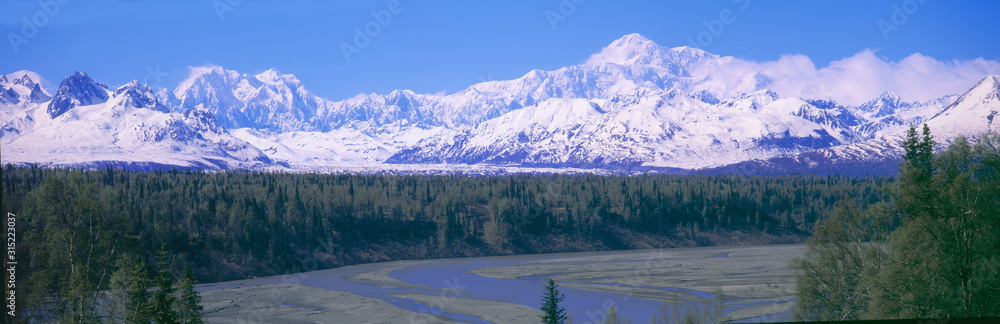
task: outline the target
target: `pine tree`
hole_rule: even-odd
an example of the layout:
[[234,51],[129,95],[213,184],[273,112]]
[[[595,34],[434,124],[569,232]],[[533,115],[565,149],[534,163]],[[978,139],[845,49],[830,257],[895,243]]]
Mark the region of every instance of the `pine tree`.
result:
[[904,154],[904,160],[900,165],[900,183],[898,201],[904,215],[914,218],[920,216],[928,216],[934,213],[934,206],[932,202],[933,189],[931,183],[934,172],[934,142],[928,126],[924,124],[922,137],[918,137],[916,129],[912,124],[908,130],[903,144]]
[[567,316],[563,307],[559,306],[559,303],[564,300],[565,296],[557,291],[558,285],[550,278],[545,289],[541,311],[543,311],[542,322],[546,324],[558,324],[565,323]]
[[182,276],[178,282],[180,298],[177,304],[177,312],[180,323],[191,324],[198,324],[203,323],[201,316],[201,312],[203,308],[200,304],[201,298],[197,291],[194,290],[195,282],[191,268],[187,265],[185,265]]
[[153,322],[159,324],[178,323],[178,318],[177,314],[173,309],[175,298],[174,296],[175,290],[173,286],[173,274],[168,270],[167,255],[163,246],[158,253],[158,264],[159,270],[157,276],[154,281],[158,289],[154,291],[150,300],[150,309]]

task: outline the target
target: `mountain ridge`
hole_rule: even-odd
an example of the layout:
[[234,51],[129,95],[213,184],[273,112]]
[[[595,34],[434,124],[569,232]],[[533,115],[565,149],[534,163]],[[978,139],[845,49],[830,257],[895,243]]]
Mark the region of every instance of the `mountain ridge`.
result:
[[[932,121],[946,140],[966,130],[996,131],[994,124],[1000,80],[991,74],[964,93],[925,102],[909,102],[888,90],[858,106],[845,106],[831,100],[784,97],[769,88],[773,78],[754,71],[719,73],[717,68],[735,59],[685,47],[665,48],[636,33],[617,39],[582,63],[549,71],[533,70],[513,80],[479,82],[453,94],[424,94],[398,89],[386,94],[372,93],[334,102],[311,93],[294,75],[272,69],[253,75],[215,66],[197,67],[175,88],[155,92],[134,80],[113,90],[79,72],[67,77],[47,102],[42,77],[27,70],[0,76],[0,132],[6,161],[24,162],[22,153],[8,148],[26,148],[34,131],[85,120],[98,138],[113,138],[104,147],[115,147],[125,139],[152,144],[174,141],[163,147],[171,163],[224,169],[238,167],[316,170],[344,164],[393,169],[407,164],[521,166],[555,168],[587,168],[617,170],[669,170],[673,172],[712,172],[736,165],[766,167],[766,160],[782,169],[811,170],[806,166],[836,162],[822,157],[847,156],[863,165],[865,159],[881,161],[897,147],[878,140],[896,136],[908,125]],[[110,127],[104,118],[146,130],[141,132]],[[138,119],[116,120],[139,110],[150,123]],[[79,151],[69,146],[48,153]],[[140,159],[140,163],[154,164],[160,162]],[[130,157],[118,156],[127,166]],[[95,113],[102,108],[112,114]],[[36,113],[41,108],[48,116]]]

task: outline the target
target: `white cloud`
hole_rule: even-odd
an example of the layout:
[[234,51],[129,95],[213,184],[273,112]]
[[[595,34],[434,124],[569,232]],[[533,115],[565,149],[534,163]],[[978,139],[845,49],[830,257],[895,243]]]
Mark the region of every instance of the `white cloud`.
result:
[[[857,105],[872,99],[884,91],[891,91],[908,101],[927,101],[953,94],[962,94],[985,76],[1000,74],[1000,62],[980,58],[963,61],[940,61],[917,52],[895,63],[877,55],[876,50],[864,50],[852,56],[831,62],[827,67],[818,68],[806,55],[785,55],[775,61],[757,62],[734,58],[704,72],[724,71],[731,76],[743,76],[757,72],[772,80],[767,87],[783,96],[792,96],[813,99],[832,99],[842,104]],[[735,85],[733,81],[726,84]]]

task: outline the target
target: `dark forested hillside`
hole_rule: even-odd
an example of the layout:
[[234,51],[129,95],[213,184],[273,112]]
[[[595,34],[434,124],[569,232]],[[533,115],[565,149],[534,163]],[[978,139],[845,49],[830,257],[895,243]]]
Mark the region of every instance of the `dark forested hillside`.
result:
[[70,215],[82,207],[100,215],[98,225],[107,227],[113,242],[100,242],[100,248],[134,252],[154,265],[156,251],[162,246],[173,256],[169,264],[177,273],[184,264],[191,264],[199,281],[206,282],[288,273],[366,262],[407,259],[548,252],[730,244],[787,243],[804,241],[816,220],[825,218],[834,203],[850,197],[863,203],[881,200],[878,188],[889,178],[699,176],[642,175],[638,176],[551,175],[491,177],[300,174],[248,172],[126,172],[114,169],[88,171],[6,166],[3,170],[3,208],[18,215],[28,255],[37,241],[52,240],[43,229],[57,222],[66,227],[83,226]]

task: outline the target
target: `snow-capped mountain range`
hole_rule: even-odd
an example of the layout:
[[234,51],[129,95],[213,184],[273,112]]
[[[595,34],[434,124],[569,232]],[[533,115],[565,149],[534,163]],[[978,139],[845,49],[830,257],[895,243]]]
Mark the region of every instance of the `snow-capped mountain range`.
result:
[[[4,106],[4,123],[0,126],[3,162],[37,163],[45,165],[82,165],[87,166],[110,165],[134,168],[166,167],[175,166],[213,169],[258,167],[273,164],[271,160],[257,148],[233,136],[224,128],[219,125],[212,113],[197,109],[188,109],[176,112],[157,100],[151,89],[134,81],[112,90],[107,85],[96,82],[84,73],[78,72],[63,80],[50,100],[31,100],[22,88],[13,87],[0,76],[0,86],[6,91],[12,90],[21,97],[28,97],[22,104]],[[41,79],[33,79],[35,85],[42,83]]]
[[909,124],[928,123],[938,139],[948,140],[960,134],[973,136],[1000,128],[992,122],[1000,107],[1000,87],[996,76],[986,77],[965,94],[948,96],[928,102],[909,102],[887,91],[860,106],[845,106],[833,101],[783,97],[769,88],[772,78],[756,72],[728,72],[722,67],[736,58],[719,56],[689,47],[665,48],[635,33],[619,38],[581,64],[550,71],[533,70],[518,79],[477,83],[454,94],[418,94],[406,89],[333,101],[312,94],[295,76],[272,69],[255,76],[214,66],[192,68],[190,76],[174,89],[153,90],[135,81],[114,89],[79,72],[62,80],[57,88],[30,70],[0,75],[0,140],[3,163],[39,163],[47,165],[117,165],[142,168],[166,166],[219,169],[242,168],[276,168],[296,170],[328,170],[361,165],[374,169],[400,169],[415,164],[447,169],[454,165],[632,170],[774,172],[824,170],[824,166],[898,162],[898,139]]

